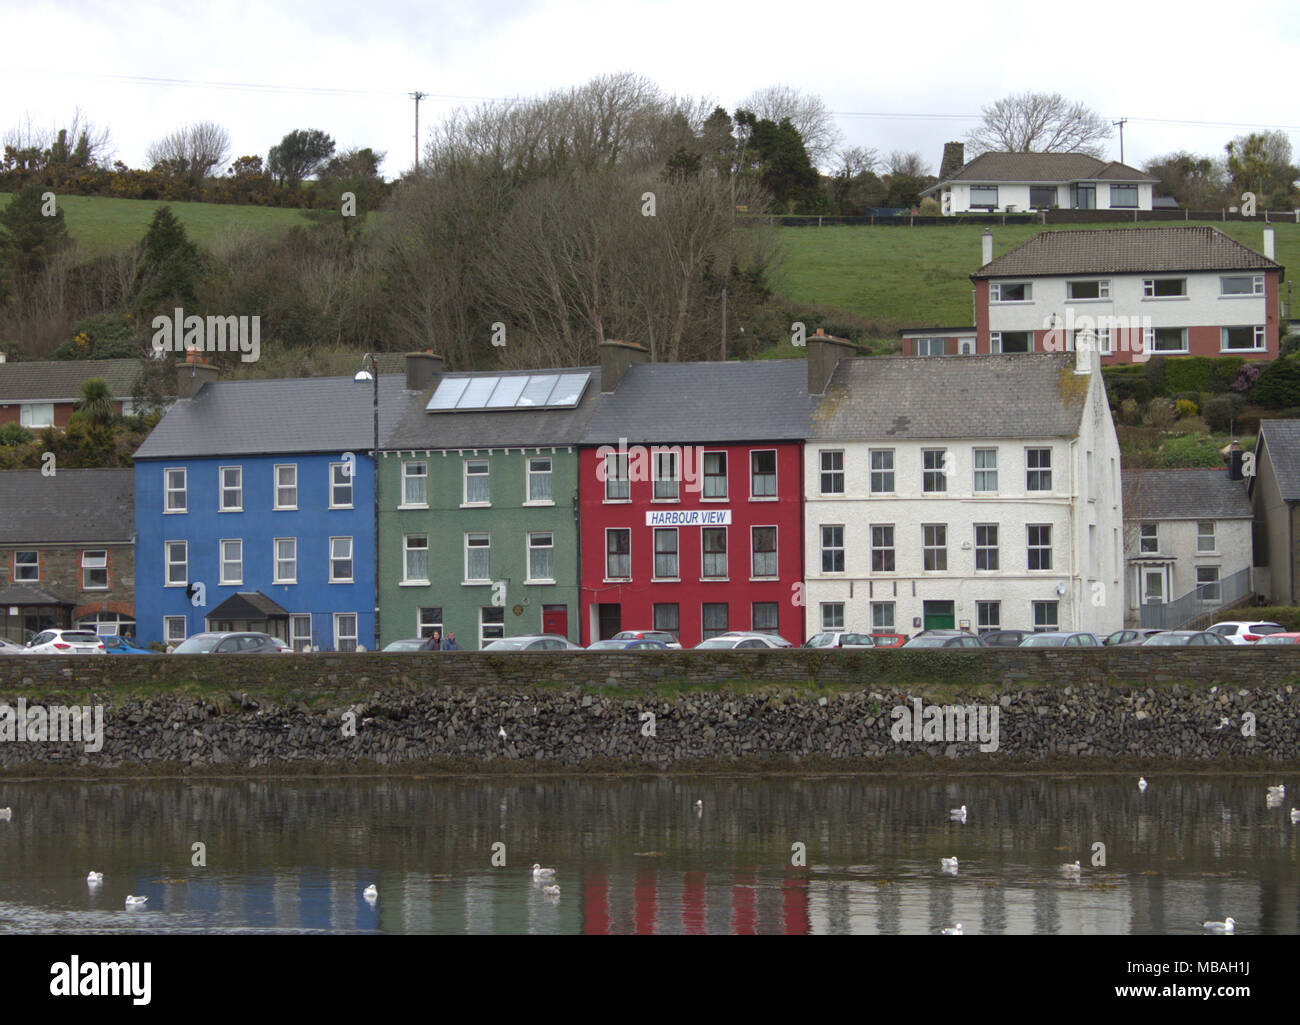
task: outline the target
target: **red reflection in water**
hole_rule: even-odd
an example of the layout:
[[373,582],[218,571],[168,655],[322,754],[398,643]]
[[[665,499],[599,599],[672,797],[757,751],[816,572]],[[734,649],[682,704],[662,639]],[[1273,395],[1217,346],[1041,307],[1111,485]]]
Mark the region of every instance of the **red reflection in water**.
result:
[[657,911],[657,871],[652,867],[637,870],[635,888],[635,908],[634,913],[635,935],[647,935],[656,933]]
[[732,909],[731,930],[734,935],[754,935],[756,931],[756,897],[754,887],[756,873],[753,868],[735,870],[735,884],[732,889]]
[[707,904],[705,884],[706,873],[698,871],[684,873],[684,886],[682,896],[682,921],[685,935],[701,935],[707,933]]
[[784,934],[789,935],[808,935],[811,931],[808,907],[808,879],[805,871],[792,871],[788,868],[783,887],[784,894],[783,911]]
[[608,894],[608,878],[602,873],[593,873],[586,876],[583,886],[584,897],[583,904],[583,932],[589,935],[608,935],[610,931],[610,920],[607,902]]

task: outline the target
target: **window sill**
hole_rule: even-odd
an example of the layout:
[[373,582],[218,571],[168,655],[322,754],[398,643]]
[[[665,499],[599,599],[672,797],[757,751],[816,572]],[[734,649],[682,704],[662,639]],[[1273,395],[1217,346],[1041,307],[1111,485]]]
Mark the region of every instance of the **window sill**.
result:
[[299,511],[298,506],[273,506],[272,512],[285,511]]
[[651,504],[680,504],[681,500],[680,496],[676,497],[668,498],[652,498]]
[[354,579],[348,578],[350,579],[332,579],[327,582],[330,584],[344,584],[348,585],[356,583]]
[[726,577],[701,577],[699,581],[701,583],[730,583],[730,578]]
[[164,510],[164,515],[183,515],[188,513],[188,509],[175,509],[171,510]]
[[727,496],[715,497],[707,497],[701,496],[700,501],[704,503],[724,503],[730,500]]
[[776,502],[780,500],[780,495],[772,496],[755,496],[751,495],[749,499],[750,503],[759,502]]
[[327,510],[352,510],[355,508],[354,505],[329,505]]
[[1265,293],[1260,292],[1254,293],[1244,293],[1220,294],[1217,298],[1222,299],[1261,299],[1265,298]]
[[1190,297],[1185,295],[1177,296],[1143,296],[1141,302],[1157,302],[1180,301],[1188,301]]
[[651,577],[651,583],[681,583],[681,578],[679,577],[665,578],[663,577]]
[[242,507],[236,508],[223,508],[218,510],[219,513],[241,513],[244,511]]
[[480,502],[468,503],[462,502],[459,507],[462,509],[477,509],[490,508],[492,503],[490,502]]
[[763,576],[757,577],[751,576],[748,582],[780,582],[780,576]]
[[[552,500],[530,500],[522,503],[522,507],[555,507],[556,503]],[[422,508],[428,508],[426,506]]]
[[1221,355],[1267,354],[1268,351],[1267,347],[1257,348],[1225,348],[1221,347],[1220,351]]
[[488,579],[463,579],[461,586],[472,586],[476,587],[491,586],[492,581]]
[[1184,348],[1176,350],[1163,349],[1159,350],[1154,349],[1150,350],[1149,355],[1152,356],[1179,355],[1186,355],[1190,353],[1190,349]]
[[620,504],[631,504],[631,498],[619,499],[606,498],[602,500],[602,504],[607,504],[611,505]]
[[547,578],[542,579],[526,579],[524,582],[524,586],[553,586],[557,583],[555,579]]
[[616,584],[631,583],[633,579],[629,577],[619,578],[612,578],[606,577],[602,579],[602,583],[611,583]]
[[244,582],[241,580],[236,581],[224,580],[220,580],[218,586],[221,587],[237,587],[244,586]]
[[415,580],[405,581],[406,580],[399,582],[399,587],[426,587],[431,585],[431,581],[427,580]]
[[288,580],[277,580],[273,580],[272,586],[280,586],[297,585],[298,581],[296,579]]
[[415,510],[428,510],[429,506],[427,502],[422,504],[401,504],[396,507],[398,511]]

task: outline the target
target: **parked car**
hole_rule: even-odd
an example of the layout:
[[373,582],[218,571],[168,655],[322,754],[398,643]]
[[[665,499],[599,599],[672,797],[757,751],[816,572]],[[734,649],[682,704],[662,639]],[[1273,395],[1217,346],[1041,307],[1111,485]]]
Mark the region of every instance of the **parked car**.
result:
[[1139,628],[1135,629],[1126,629],[1113,632],[1103,640],[1103,646],[1137,646],[1143,644],[1147,638],[1164,631],[1152,628]]
[[258,654],[293,653],[293,648],[282,641],[264,633],[250,632],[202,632],[194,635],[182,642],[173,650],[172,654],[214,653],[219,654]]
[[1018,647],[1025,638],[1032,635],[1032,631],[1026,630],[1012,629],[1014,630],[1005,630],[991,631],[980,636],[987,647]]
[[1145,641],[1143,646],[1231,646],[1232,642],[1219,634],[1207,631],[1176,630],[1174,631],[1164,631],[1156,634]]
[[840,635],[838,646],[842,648],[861,648],[882,649],[902,647],[908,639],[906,634],[890,632],[879,632],[863,634],[852,634],[846,633]]
[[818,648],[839,646],[839,639],[847,632],[843,630],[825,630],[812,635],[802,646]]
[[955,629],[933,629],[924,631],[906,642],[902,647],[906,649],[917,648],[985,648],[985,644],[979,637],[966,631]]
[[108,654],[133,654],[156,655],[160,652],[137,644],[134,640],[117,635],[102,635],[101,639]]
[[1263,636],[1256,642],[1256,646],[1263,645],[1275,645],[1300,644],[1300,632],[1284,632],[1270,634]]
[[1272,621],[1223,621],[1209,626],[1209,631],[1223,637],[1235,645],[1251,644],[1258,641],[1260,637],[1285,631],[1285,627]]
[[13,654],[21,654],[25,652],[25,646],[0,637],[0,655]]
[[612,636],[611,640],[652,640],[660,642],[667,648],[678,649],[682,648],[678,638],[668,631],[650,630],[623,630]]
[[562,636],[546,634],[522,635],[517,637],[494,640],[483,647],[483,651],[520,651],[585,650]]
[[618,635],[613,638],[595,641],[584,650],[590,651],[597,650],[667,650],[667,645],[660,640],[647,638],[624,638]]
[[1032,633],[1023,640],[1020,647],[1065,647],[1069,648],[1092,647],[1102,647],[1101,641],[1092,632],[1067,631],[1044,632]]
[[736,631],[720,634],[701,642],[692,650],[780,648],[794,647],[790,642],[775,634]]
[[51,629],[37,634],[23,650],[27,654],[103,654],[107,651],[101,639],[94,631],[77,630]]
[[382,652],[407,652],[440,650],[432,647],[432,638],[412,638],[393,641],[383,647]]

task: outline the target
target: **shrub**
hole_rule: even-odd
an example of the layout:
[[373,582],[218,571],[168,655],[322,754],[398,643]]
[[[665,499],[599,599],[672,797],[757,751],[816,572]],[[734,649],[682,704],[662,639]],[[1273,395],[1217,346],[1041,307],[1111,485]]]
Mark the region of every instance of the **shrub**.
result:
[[17,423],[6,423],[0,426],[0,445],[9,446],[25,445],[31,443],[34,437],[31,431]]
[[1148,409],[1146,421],[1150,426],[1162,429],[1166,429],[1171,426],[1176,418],[1176,409],[1173,401],[1163,398],[1152,399]]
[[1230,390],[1247,361],[1242,356],[1226,356],[1215,359],[1208,390],[1216,394],[1221,394]]
[[1172,359],[1166,363],[1164,371],[1164,386],[1166,394],[1173,395],[1182,392],[1210,391],[1211,378],[1214,367],[1214,359],[1210,357],[1196,356],[1185,356]]
[[1259,373],[1258,380],[1250,394],[1252,402],[1271,409],[1300,405],[1300,360],[1276,360]]
[[1141,421],[1141,410],[1137,401],[1132,398],[1126,398],[1120,405],[1120,418],[1123,423],[1127,425],[1138,425]]
[[940,203],[932,197],[926,197],[921,200],[918,210],[918,214],[922,216],[942,216],[942,209]]
[[1295,334],[1289,334],[1281,341],[1279,349],[1279,358],[1284,359],[1290,356],[1300,348],[1300,333]]
[[1194,417],[1199,412],[1198,407],[1196,402],[1187,398],[1178,398],[1175,402],[1176,414],[1179,418]]
[[1245,400],[1239,393],[1230,393],[1214,397],[1206,402],[1201,413],[1211,429],[1217,431],[1228,431],[1235,422],[1239,421],[1245,408]]
[[1262,369],[1259,363],[1253,362],[1242,366],[1231,386],[1233,392],[1244,394],[1249,392],[1254,386],[1261,375]]
[[1168,357],[1160,356],[1153,356],[1144,364],[1144,376],[1151,389],[1151,395],[1163,395],[1165,390],[1166,364]]
[[1207,435],[1209,431],[1208,424],[1202,417],[1195,415],[1180,415],[1173,427],[1175,431],[1185,434],[1196,434]]

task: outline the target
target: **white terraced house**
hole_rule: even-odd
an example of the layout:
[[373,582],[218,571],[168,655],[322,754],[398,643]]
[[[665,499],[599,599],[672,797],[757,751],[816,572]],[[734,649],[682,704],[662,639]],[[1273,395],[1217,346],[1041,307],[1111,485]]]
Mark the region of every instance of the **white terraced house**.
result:
[[823,384],[809,377],[815,417],[805,453],[805,598],[809,630],[890,631],[913,635],[923,629],[959,627],[985,633],[1000,629],[1087,630],[1103,635],[1121,627],[1124,612],[1122,518],[1118,445],[1095,352],[926,359],[903,357],[822,359],[810,346],[810,371],[824,366]]

